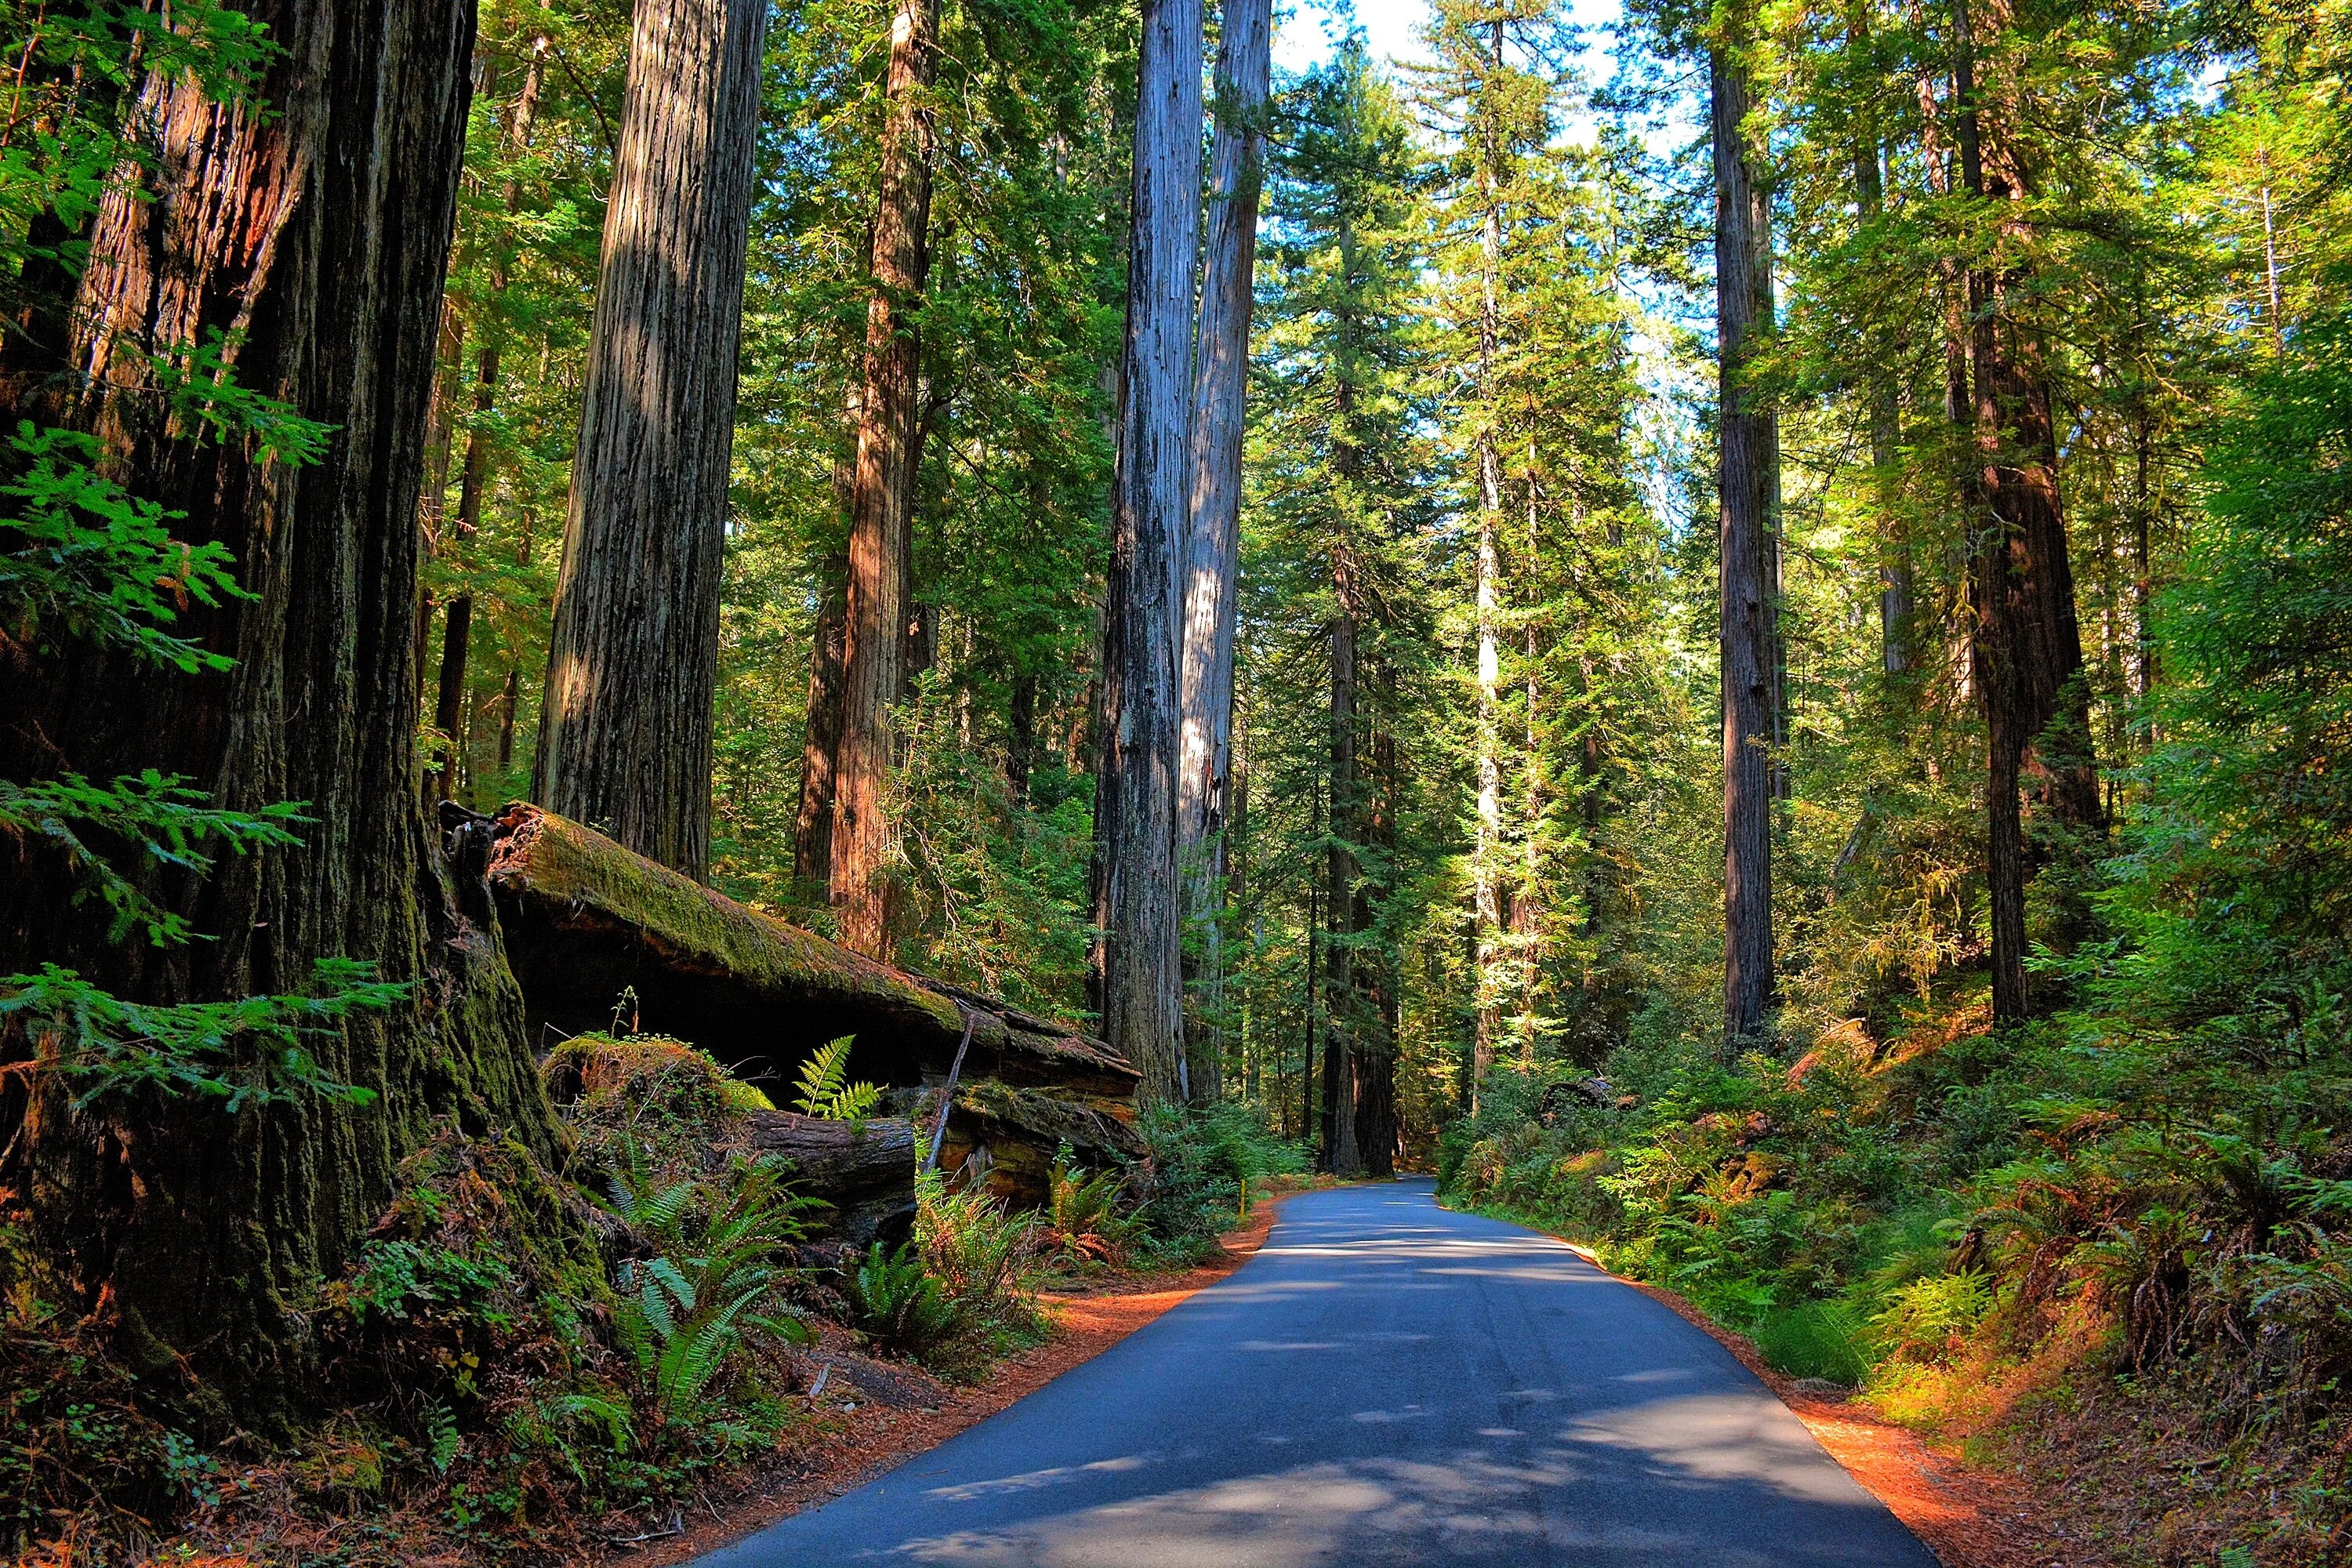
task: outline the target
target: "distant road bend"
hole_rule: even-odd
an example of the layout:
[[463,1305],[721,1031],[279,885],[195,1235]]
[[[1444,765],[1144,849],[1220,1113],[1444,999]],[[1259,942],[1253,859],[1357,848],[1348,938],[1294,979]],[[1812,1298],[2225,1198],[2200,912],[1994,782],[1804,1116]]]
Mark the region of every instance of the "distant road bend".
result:
[[1024,1568],[1444,1568],[1507,1564],[1513,1568],[1935,1568],[1932,1555],[1829,1458],[1783,1405],[1707,1335],[1544,1236],[1438,1208],[1426,1181],[1309,1193],[1288,1201],[1265,1248],[1243,1268],[1008,1410],[858,1490],[703,1558],[704,1568],[836,1568],[878,1563]]

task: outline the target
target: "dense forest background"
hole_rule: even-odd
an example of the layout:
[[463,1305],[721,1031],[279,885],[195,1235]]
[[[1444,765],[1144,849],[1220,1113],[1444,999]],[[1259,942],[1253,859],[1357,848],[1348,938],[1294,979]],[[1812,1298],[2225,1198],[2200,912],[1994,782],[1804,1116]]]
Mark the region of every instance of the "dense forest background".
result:
[[[1636,0],[1603,36],[1543,0],[1433,0],[1412,59],[1378,59],[1343,14],[1318,59],[1239,118],[1221,76],[1202,137],[1264,135],[1240,506],[1230,763],[1213,832],[1182,840],[1183,1042],[1177,1097],[1236,1108],[1340,1174],[1433,1170],[1447,1192],[1575,1231],[1622,1268],[1683,1290],[1791,1372],[1869,1386],[1889,1410],[1956,1434],[2010,1432],[2028,1464],[2076,1479],[2121,1422],[2165,1465],[2108,1479],[2126,1535],[2165,1515],[2168,1486],[2211,1491],[2165,1561],[2321,1562],[2344,1550],[2340,1382],[2352,1370],[2352,12],[2341,0]],[[27,858],[1,903],[11,1115],[77,1246],[137,1209],[94,1165],[39,1162],[58,1106],[172,1087],[287,1122],[374,1101],[399,1135],[286,1134],[287,1247],[220,1219],[276,1291],[334,1268],[422,1140],[427,1103],[482,1106],[545,1155],[560,1142],[532,1087],[509,982],[475,973],[425,1004],[402,966],[444,932],[419,835],[310,752],[364,755],[385,800],[553,799],[567,515],[633,459],[619,437],[583,450],[633,13],[606,0],[483,0],[438,316],[338,315],[336,229],[304,217],[324,322],[365,324],[342,362],[194,287],[185,341],[168,342],[174,296],[125,260],[152,173],[133,84],[179,79],[191,103],[283,83],[298,33],[213,9],[9,8],[21,44],[0,142],[10,422],[0,670],[49,669],[59,645],[104,644],[72,680],[25,679],[7,720],[0,826]],[[1120,369],[1129,321],[1139,16],[1093,0],[783,0],[759,48],[730,468],[725,476],[706,847],[649,851],[752,906],[1035,1013],[1091,1027],[1127,1004],[1102,942],[1112,666],[1131,590],[1112,582],[1122,516]],[[192,680],[241,595],[268,606],[280,707],[343,703],[345,728],[282,755]],[[334,564],[273,550],[268,498],[322,487],[419,590],[374,605]],[[78,404],[61,300],[105,284],[163,348]],[[269,874],[270,856],[323,816],[342,886],[425,889],[415,919],[325,913]],[[423,402],[421,454],[375,470],[329,441],[377,417],[364,399],[324,411],[291,389],[324,383]],[[169,519],[258,496],[247,532],[181,543]],[[134,1242],[156,1299],[193,1275],[184,1237]],[[209,440],[228,454],[129,481],[148,453]],[[250,1333],[217,1353],[265,1374],[283,1347]],[[48,740],[99,711],[100,740],[68,756]],[[404,1040],[457,1042],[404,1079]]]

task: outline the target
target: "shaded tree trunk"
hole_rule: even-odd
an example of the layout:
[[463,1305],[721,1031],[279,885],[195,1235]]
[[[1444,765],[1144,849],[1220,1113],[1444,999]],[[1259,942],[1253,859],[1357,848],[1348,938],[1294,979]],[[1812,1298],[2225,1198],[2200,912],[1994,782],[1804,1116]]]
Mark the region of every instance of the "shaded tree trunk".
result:
[[513,747],[520,695],[520,671],[510,668],[505,677],[500,701],[500,724],[497,753],[499,769],[503,773],[512,766]]
[[[1382,942],[1359,965],[1357,986],[1368,1000],[1366,1017],[1373,1026],[1370,1039],[1359,1035],[1352,1055],[1355,1070],[1356,1147],[1363,1173],[1374,1176],[1392,1175],[1398,1136],[1395,1077],[1402,997],[1397,955],[1392,947]],[[1363,794],[1363,834],[1382,868],[1394,865],[1401,784],[1392,724],[1396,710],[1395,671],[1384,664],[1375,667],[1370,680],[1372,690],[1370,788]],[[1352,925],[1359,933],[1374,930],[1379,915],[1370,880],[1360,886]]]
[[[1216,913],[1232,746],[1238,531],[1254,272],[1270,82],[1271,0],[1230,0],[1224,10],[1216,78],[1216,130],[1194,385],[1190,514],[1185,542],[1178,820],[1178,846],[1189,918],[1206,921],[1200,977],[1212,1011],[1223,1004],[1223,921]],[[1191,1019],[1186,1041],[1191,1096],[1202,1102],[1220,1098],[1221,1033]]]
[[[2028,281],[2015,272],[1978,268],[1968,275],[1973,381],[1972,435],[1979,463],[1972,472],[1971,670],[1989,733],[1987,879],[1991,925],[1993,1011],[2000,1023],[2025,1019],[2038,1010],[2026,976],[2026,885],[2053,854],[2084,857],[2080,837],[2105,834],[2063,511],[2058,486],[2054,421],[2038,342],[2016,304]],[[1957,130],[1963,180],[1975,196],[2017,202],[2030,195],[2025,163],[2001,115],[1986,112],[1977,77],[1973,29],[1967,0],[1955,0]],[[2025,790],[2042,825],[2029,840]],[[2000,0],[1986,8],[1996,30],[2008,17]],[[2022,239],[2022,220],[2009,220]]]
[[1776,733],[1777,640],[1774,634],[1772,500],[1775,436],[1771,416],[1747,385],[1748,335],[1769,323],[1759,314],[1769,279],[1769,206],[1748,163],[1742,128],[1752,103],[1751,91],[1731,47],[1717,46],[1711,59],[1711,124],[1717,191],[1715,225],[1719,365],[1720,638],[1726,844],[1725,1026],[1727,1044],[1760,1032],[1767,1022],[1773,994],[1771,885],[1771,742]]
[[1180,891],[1177,874],[1178,658],[1182,600],[1179,566],[1190,492],[1193,275],[1200,221],[1202,12],[1199,0],[1145,0],[1131,190],[1127,323],[1111,553],[1107,583],[1097,827],[1100,841],[1100,989],[1105,1037],[1142,1072],[1145,1098],[1163,1101],[1181,1098],[1183,1069]]
[[1331,625],[1328,715],[1329,809],[1327,872],[1329,939],[1326,952],[1327,1032],[1324,1051],[1324,1148],[1326,1169],[1344,1178],[1362,1173],[1362,1155],[1358,1142],[1357,1059],[1354,1040],[1363,1011],[1356,983],[1360,959],[1354,940],[1360,906],[1355,846],[1361,831],[1357,750],[1358,619],[1351,564],[1344,550],[1334,548],[1333,573],[1337,610]]
[[840,739],[846,607],[845,599],[846,556],[828,557],[824,573],[825,590],[813,637],[801,779],[794,842],[794,877],[802,888],[823,895],[830,883],[835,812],[835,766]]
[[1015,802],[1027,802],[1029,781],[1036,761],[1036,701],[1038,684],[1035,675],[1023,674],[1013,680],[1009,700],[1005,769],[1008,786]]
[[463,767],[463,708],[473,603],[470,593],[454,596],[446,610],[434,724],[446,749],[436,777],[435,798],[450,800]]
[[623,121],[607,204],[596,304],[555,608],[534,795],[551,809],[605,829],[628,847],[699,879],[707,875],[720,584],[736,395],[739,340],[767,4],[762,0],[637,0]]
[[[303,1314],[390,1196],[396,1165],[449,1117],[476,1131],[493,1124],[548,1158],[557,1139],[522,1033],[520,1005],[483,903],[453,899],[421,804],[416,746],[419,493],[439,297],[451,233],[467,102],[473,8],[397,0],[365,5],[318,0],[249,7],[279,47],[259,87],[268,115],[210,102],[189,76],[149,77],[139,105],[155,162],[147,201],[118,191],[98,217],[79,299],[86,418],[113,475],[135,493],[184,511],[183,537],[226,543],[251,598],[191,613],[180,627],[237,662],[222,673],[168,674],[72,641],[0,681],[0,773],[20,779],[77,771],[103,779],[149,767],[185,775],[232,809],[299,799],[314,819],[300,847],[228,858],[203,880],[142,873],[153,896],[215,939],[172,951],[114,941],[97,913],[69,907],[70,870],[34,857],[0,885],[0,972],[57,962],[136,1001],[168,1003],[304,989],[320,958],[352,957],[414,988],[404,1001],[305,1039],[324,1076],[376,1092],[363,1108],[306,1096],[225,1116],[220,1102],[121,1093],[80,1105],[53,1079],[6,1074],[0,1119],[17,1128],[0,1182],[16,1189],[37,1242],[82,1303],[110,1302],[120,1352],[164,1400],[194,1376],[229,1403],[201,1419],[269,1431],[323,1392]],[[331,427],[324,459],[310,466],[256,462],[245,445],[193,441],[152,417],[160,402],[148,354],[179,360],[209,331],[236,327],[238,381]]]
[[849,539],[839,738],[835,775],[830,891],[845,945],[877,957],[885,955],[889,922],[889,826],[884,804],[894,752],[890,712],[905,680],[914,450],[919,439],[919,344],[915,319],[925,280],[931,179],[931,111],[927,99],[935,71],[936,0],[900,0],[892,27],[879,207],[876,223]]

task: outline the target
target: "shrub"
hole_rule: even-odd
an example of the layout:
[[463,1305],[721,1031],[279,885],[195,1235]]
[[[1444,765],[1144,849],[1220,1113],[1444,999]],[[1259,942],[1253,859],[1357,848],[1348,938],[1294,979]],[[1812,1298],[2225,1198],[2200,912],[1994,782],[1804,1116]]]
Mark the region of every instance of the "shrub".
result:
[[936,1172],[919,1177],[915,1244],[957,1317],[957,1333],[929,1351],[929,1363],[956,1375],[982,1369],[989,1356],[1037,1342],[1044,1323],[1034,1305],[1032,1281],[1040,1226],[1034,1215],[1013,1214],[1002,1201],[973,1188],[950,1193]]
[[1150,1151],[1150,1163],[1136,1212],[1132,1248],[1141,1262],[1172,1265],[1193,1262],[1214,1248],[1216,1238],[1237,1221],[1244,1183],[1259,1177],[1303,1171],[1309,1165],[1304,1149],[1272,1134],[1255,1108],[1226,1103],[1206,1108],[1156,1107],[1147,1110],[1137,1123]]
[[919,1361],[948,1342],[960,1328],[956,1308],[912,1244],[906,1244],[890,1253],[877,1240],[865,1257],[843,1272],[842,1293],[851,1310],[851,1323],[877,1352]]
[[1759,1352],[1772,1367],[1790,1376],[1821,1379],[1851,1386],[1860,1384],[1870,1369],[1865,1329],[1851,1308],[1838,1300],[1805,1301],[1769,1312],[1756,1323],[1752,1336]]

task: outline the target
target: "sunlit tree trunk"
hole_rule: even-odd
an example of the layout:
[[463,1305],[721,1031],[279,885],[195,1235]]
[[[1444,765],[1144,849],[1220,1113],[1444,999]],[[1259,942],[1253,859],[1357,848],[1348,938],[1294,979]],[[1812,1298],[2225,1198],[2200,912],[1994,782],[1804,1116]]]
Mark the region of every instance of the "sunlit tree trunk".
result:
[[[1270,80],[1271,0],[1229,0],[1224,10],[1216,79],[1216,129],[1194,384],[1191,508],[1185,543],[1178,834],[1189,918],[1205,921],[1200,977],[1211,1013],[1222,1007],[1223,921],[1217,907],[1232,743],[1238,530],[1254,270]],[[1194,1025],[1187,1029],[1190,1089],[1196,1101],[1221,1096],[1222,1032]]]
[[[1879,531],[1882,667],[1888,676],[1902,676],[1916,662],[1910,644],[1915,589],[1909,542],[1898,509],[1899,395],[1895,381],[1879,354],[1873,352],[1866,379],[1868,435],[1872,464],[1872,489]],[[1858,213],[1865,225],[1876,222],[1883,214],[1882,148],[1874,117],[1867,117],[1853,155]],[[1857,41],[1867,43],[1867,26],[1857,28]]]
[[890,914],[889,830],[885,800],[893,754],[891,715],[904,679],[915,443],[919,439],[919,344],[916,320],[927,270],[932,114],[927,99],[936,68],[936,0],[900,0],[893,23],[880,198],[874,233],[862,401],[851,510],[840,726],[835,776],[830,892],[844,944],[875,956],[886,955]]
[[1144,1098],[1165,1102],[1181,1098],[1183,1075],[1180,898],[1176,820],[1179,723],[1180,563],[1190,494],[1193,277],[1200,229],[1202,25],[1199,0],[1145,0],[1132,172],[1127,323],[1110,562],[1108,573],[1097,802],[1102,941],[1097,963],[1105,1037],[1140,1070]]
[[[1477,393],[1490,417],[1482,422],[1476,440],[1479,500],[1475,569],[1476,718],[1475,763],[1476,793],[1472,866],[1474,1024],[1470,1100],[1475,1112],[1502,1032],[1502,789],[1499,724],[1499,536],[1503,506],[1501,458],[1490,423],[1496,361],[1499,350],[1502,147],[1492,143],[1484,149],[1481,167],[1480,300]],[[1500,20],[1492,25],[1492,61],[1498,73],[1503,64],[1504,33]]]
[[720,583],[736,397],[738,352],[767,0],[636,0],[623,122],[607,202],[598,289],[555,610],[534,795],[547,807],[604,829],[628,847],[698,879],[707,875]]

